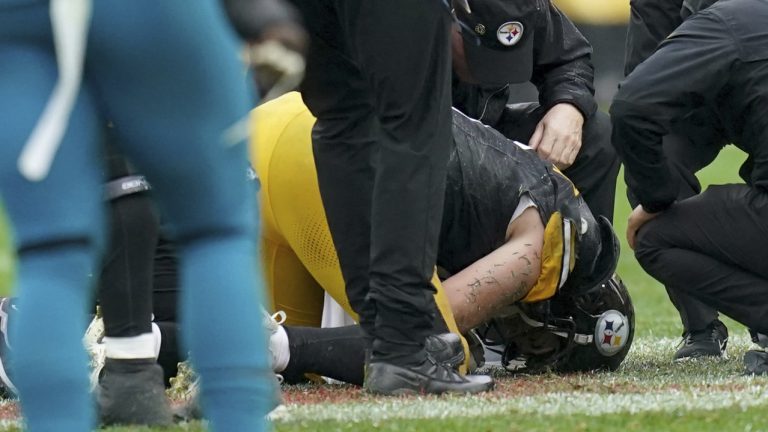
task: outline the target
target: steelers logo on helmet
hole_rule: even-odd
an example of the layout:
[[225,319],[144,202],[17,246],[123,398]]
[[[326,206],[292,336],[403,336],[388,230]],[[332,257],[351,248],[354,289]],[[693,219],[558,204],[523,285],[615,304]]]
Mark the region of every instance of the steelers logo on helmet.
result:
[[603,313],[597,321],[595,329],[595,336],[594,341],[597,348],[600,353],[606,356],[612,356],[619,352],[626,344],[630,331],[630,326],[629,321],[625,315],[618,311],[611,309]]
[[497,38],[502,45],[509,46],[513,46],[519,42],[523,34],[524,30],[523,24],[517,21],[513,21],[511,22],[507,22],[503,24],[498,28],[497,33]]

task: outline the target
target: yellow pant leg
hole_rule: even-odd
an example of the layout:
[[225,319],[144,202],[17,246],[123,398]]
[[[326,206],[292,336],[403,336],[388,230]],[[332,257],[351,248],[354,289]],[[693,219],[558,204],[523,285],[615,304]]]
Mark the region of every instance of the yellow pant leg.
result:
[[262,264],[267,285],[268,298],[271,302],[273,311],[286,311],[286,325],[319,327],[322,318],[324,290],[312,277],[298,258],[289,247],[267,239],[262,239]]

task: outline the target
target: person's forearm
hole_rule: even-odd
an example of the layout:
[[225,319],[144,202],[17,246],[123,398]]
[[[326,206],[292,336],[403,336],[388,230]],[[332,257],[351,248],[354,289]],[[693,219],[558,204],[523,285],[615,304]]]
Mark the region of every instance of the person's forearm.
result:
[[549,109],[559,103],[568,103],[576,107],[586,119],[595,113],[598,108],[594,98],[592,67],[588,59],[579,59],[571,63],[559,66],[540,74],[538,78],[533,80],[539,92],[539,101],[542,106]]
[[532,229],[525,229],[523,234],[514,236],[502,246],[492,252],[443,282],[443,287],[449,300],[457,326],[462,334],[487,321],[505,307],[524,298],[536,282],[540,274],[541,264],[540,254],[543,241],[543,225],[535,208],[528,208],[512,225],[530,224]]
[[626,182],[629,189],[634,193],[645,210],[654,213],[665,209],[674,202],[677,195],[678,186],[671,173],[664,156],[662,142],[664,133],[664,129],[650,112],[643,112],[637,107],[619,100],[615,100],[611,110],[613,126],[612,135],[612,142],[624,165]]
[[571,21],[551,3],[549,9],[549,18],[545,27],[538,29],[534,55],[534,69],[532,80],[539,92],[539,102],[546,110],[561,102],[567,102],[578,108],[585,118],[589,118],[598,108],[594,99],[594,68],[591,61],[592,47]]
[[671,124],[676,121],[686,121],[685,117],[692,109],[710,103],[718,106],[718,94],[728,82],[732,69],[738,65],[738,45],[728,28],[729,23],[710,9],[701,12],[688,19],[661,44],[655,53],[638,66],[621,85],[610,110],[613,124],[612,141],[625,166],[625,175],[629,189],[636,195],[645,210],[651,213],[659,212],[674,202],[678,192],[677,177],[672,176],[663,152],[662,138],[670,132]]

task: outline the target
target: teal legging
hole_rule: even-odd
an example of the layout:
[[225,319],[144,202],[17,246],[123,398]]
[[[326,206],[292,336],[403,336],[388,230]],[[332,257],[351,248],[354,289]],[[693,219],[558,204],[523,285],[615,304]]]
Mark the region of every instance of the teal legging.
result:
[[273,381],[266,353],[266,339],[258,322],[262,283],[256,272],[255,195],[245,175],[246,149],[244,143],[226,145],[223,131],[247,115],[251,102],[242,67],[237,58],[237,43],[216,0],[95,0],[82,86],[68,127],[48,177],[40,182],[29,182],[19,174],[15,163],[50,94],[58,75],[46,0],[0,0],[0,192],[12,222],[19,263],[17,286],[20,312],[12,330],[14,380],[18,387],[27,425],[31,431],[86,431],[95,426],[95,417],[87,380],[86,357],[81,345],[87,308],[105,234],[102,194],[101,130],[106,121],[113,121],[123,154],[127,155],[153,184],[153,191],[178,243],[183,293],[181,301],[184,342],[202,379],[202,402],[214,431],[261,431],[267,426],[264,416],[270,405]]

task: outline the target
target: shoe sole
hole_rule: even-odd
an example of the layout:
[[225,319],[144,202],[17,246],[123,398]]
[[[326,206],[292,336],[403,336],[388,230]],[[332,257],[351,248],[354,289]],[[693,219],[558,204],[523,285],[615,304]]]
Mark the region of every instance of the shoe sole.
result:
[[[451,393],[454,394],[474,394],[493,390],[495,383],[489,376],[489,381],[485,382],[478,381],[481,376],[470,376],[466,377],[468,381],[461,383],[446,382],[434,380],[430,381],[425,377],[426,381],[422,381],[418,378],[408,377],[398,372],[400,368],[390,367],[366,377],[364,384],[364,389],[369,393],[377,395],[399,396],[406,395],[437,394]],[[378,383],[378,376],[381,376],[382,380],[386,382],[386,386]]]
[[448,394],[477,394],[487,392],[493,390],[495,385],[491,382],[481,387],[468,386],[461,389],[451,388],[446,388],[442,389],[436,388],[429,389],[425,388],[417,390],[409,388],[399,388],[391,390],[380,390],[372,389],[369,387],[364,387],[366,392],[373,395],[394,396],[415,396],[429,394],[437,395]]
[[718,358],[722,360],[728,360],[727,348],[728,342],[728,338],[724,338],[726,339],[720,344],[720,355],[711,355],[707,354],[695,355],[679,358],[673,359],[673,363],[681,363],[693,360],[704,359],[711,359]]

